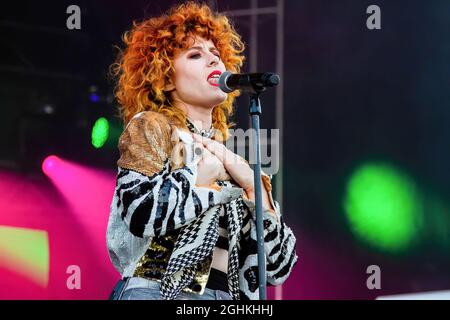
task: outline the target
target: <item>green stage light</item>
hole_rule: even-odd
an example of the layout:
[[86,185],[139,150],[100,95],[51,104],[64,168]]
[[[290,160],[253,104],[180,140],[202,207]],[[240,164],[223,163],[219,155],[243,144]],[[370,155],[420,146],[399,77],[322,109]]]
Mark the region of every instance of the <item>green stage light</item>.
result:
[[356,236],[371,245],[379,249],[394,252],[398,252],[409,248],[418,235],[422,222],[422,203],[421,196],[415,184],[410,177],[389,165],[377,163],[369,163],[361,166],[351,176],[347,186],[347,191],[344,201],[344,207],[351,229]]
[[49,274],[49,239],[47,231],[43,230],[37,230],[5,226],[0,226],[0,267],[4,267],[16,273],[23,275],[42,287],[46,288],[48,284]]
[[105,143],[108,139],[109,133],[109,123],[107,119],[103,117],[100,117],[102,118],[97,119],[92,129],[92,133],[91,137],[92,141],[92,145],[96,148],[102,148]]

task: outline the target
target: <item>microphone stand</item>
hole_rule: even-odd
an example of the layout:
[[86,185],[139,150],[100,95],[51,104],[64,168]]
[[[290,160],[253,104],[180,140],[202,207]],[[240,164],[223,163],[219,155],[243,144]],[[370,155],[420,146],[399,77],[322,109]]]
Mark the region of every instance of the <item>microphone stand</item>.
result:
[[253,154],[256,154],[256,162],[253,164],[254,176],[255,205],[256,217],[257,250],[258,261],[259,300],[267,300],[266,289],[266,264],[264,234],[264,230],[262,200],[261,160],[260,137],[260,117],[262,113],[261,103],[260,102],[259,97],[262,92],[266,91],[267,87],[277,85],[279,81],[278,75],[274,74],[275,78],[271,78],[272,82],[268,85],[250,81],[250,86],[244,89],[250,95],[249,108],[249,113],[251,118],[252,128],[252,137],[251,141],[253,149]]
[[259,300],[266,300],[266,260],[264,246],[264,227],[263,223],[262,200],[261,166],[260,135],[260,117],[262,113],[261,103],[260,105],[259,95],[265,88],[260,89],[262,90],[256,90],[256,92],[250,95],[249,112],[251,119],[253,132],[252,139],[253,151],[256,156],[256,162],[253,166],[254,174],[255,203],[256,215],[257,252],[258,259],[259,289]]
[[278,85],[280,80],[278,75],[270,72],[263,73],[242,75],[232,80],[232,84],[229,88],[227,81],[231,76],[231,72],[224,72],[219,81],[222,90],[228,93],[238,89],[249,94],[250,98],[249,105],[249,113],[251,118],[252,128],[252,137],[251,141],[253,152],[256,156],[256,163],[252,165],[254,173],[254,181],[256,226],[257,242],[258,270],[258,276],[259,300],[266,300],[266,265],[263,216],[262,203],[261,157],[260,142],[260,118],[262,110],[259,98],[260,94],[266,91],[267,87],[272,87]]

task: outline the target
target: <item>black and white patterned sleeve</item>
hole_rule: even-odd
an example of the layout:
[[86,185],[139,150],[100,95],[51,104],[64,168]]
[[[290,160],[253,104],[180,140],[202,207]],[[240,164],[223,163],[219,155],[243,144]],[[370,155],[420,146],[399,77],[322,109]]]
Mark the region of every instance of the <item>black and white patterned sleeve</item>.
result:
[[[285,282],[289,276],[298,259],[296,251],[296,238],[291,229],[286,225],[283,217],[281,214],[278,202],[274,201],[270,194],[270,201],[275,209],[275,213],[269,210],[263,210],[264,240],[265,253],[267,262],[266,269],[267,283],[273,285],[279,285]],[[243,226],[241,232],[241,243],[245,243],[247,250],[253,254],[257,254],[256,214],[254,202],[242,198],[248,210],[247,214],[243,220]]]
[[192,222],[209,208],[215,205],[227,202],[239,197],[238,190],[225,189],[220,192],[214,189],[195,186],[197,175],[197,167],[198,157],[188,157],[183,166],[175,170],[171,168],[170,154],[172,149],[171,137],[173,130],[164,116],[154,112],[143,112],[136,115],[129,123],[120,137],[119,142],[120,159],[118,161],[118,171],[115,190],[111,207],[111,213],[117,221],[122,220],[135,237],[146,237],[161,236],[171,231],[182,227]]
[[238,192],[234,194],[230,188],[221,192],[212,189],[195,186],[196,174],[196,168],[187,166],[170,172],[168,161],[163,170],[150,177],[144,174],[129,169],[119,168],[113,203],[114,208],[126,224],[132,234],[138,237],[151,236],[160,236],[193,222],[198,216],[209,208],[220,203],[225,203],[239,196]]

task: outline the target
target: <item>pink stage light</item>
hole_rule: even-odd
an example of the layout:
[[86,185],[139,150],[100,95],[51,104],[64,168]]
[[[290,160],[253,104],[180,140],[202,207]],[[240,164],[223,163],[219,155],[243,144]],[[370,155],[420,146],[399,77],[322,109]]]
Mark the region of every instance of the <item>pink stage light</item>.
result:
[[114,173],[81,165],[53,155],[45,159],[42,166],[45,173],[65,199],[78,214],[81,219],[88,224],[96,224],[109,216],[109,206],[111,202],[115,185],[115,175]]
[[[120,275],[113,267],[108,257],[106,245],[106,230],[109,214],[109,209],[115,186],[115,172],[109,172],[77,164],[52,154],[41,163],[45,177],[33,178],[9,172],[0,172],[0,227],[17,228],[46,231],[48,236],[48,255],[49,259],[47,287],[43,286],[45,278],[41,269],[35,267],[34,273],[40,277],[30,278],[30,272],[25,276],[21,269],[16,266],[22,262],[9,249],[12,245],[27,248],[32,243],[19,237],[7,247],[0,246],[0,276],[4,290],[0,290],[0,299],[106,299]],[[69,290],[66,283],[69,276],[66,269],[72,265],[79,267],[81,271],[81,290]],[[38,258],[30,257],[33,266],[42,264]]]
[[51,156],[46,157],[42,164],[42,170],[46,175],[50,175],[52,170],[54,170],[57,166],[60,161],[61,163],[61,159],[58,157],[54,155],[49,155]]
[[[78,214],[74,212],[67,202],[49,181],[43,177],[36,178],[17,173],[0,171],[0,276],[1,280],[0,299],[106,299],[118,277],[118,273],[113,270],[106,254],[106,249],[99,255],[99,248],[106,246],[104,239],[92,241],[90,234],[98,232],[102,233],[106,226],[107,221],[98,221],[98,227],[87,226],[81,224]],[[69,275],[66,271],[69,265],[78,265],[82,271],[82,290],[69,290],[66,284]],[[49,172],[53,173],[54,166]]]
[[[51,168],[46,170],[48,177],[66,201],[71,211],[90,239],[90,249],[97,253],[97,257],[107,266],[112,276],[117,277],[118,273],[113,268],[109,260],[106,245],[106,231],[112,197],[114,192],[116,176],[114,172],[88,167],[59,157],[51,156],[45,160],[51,161]],[[48,165],[45,161],[44,165]]]

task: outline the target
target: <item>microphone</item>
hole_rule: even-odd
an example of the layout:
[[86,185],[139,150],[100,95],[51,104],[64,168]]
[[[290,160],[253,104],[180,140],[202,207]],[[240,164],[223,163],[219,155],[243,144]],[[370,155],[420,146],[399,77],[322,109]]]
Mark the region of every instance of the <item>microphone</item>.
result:
[[246,92],[252,92],[250,93],[260,92],[264,91],[266,87],[272,87],[278,85],[280,80],[279,76],[277,74],[269,72],[259,73],[233,74],[228,71],[224,71],[219,78],[219,88],[226,93],[229,93],[236,90],[240,90]]

